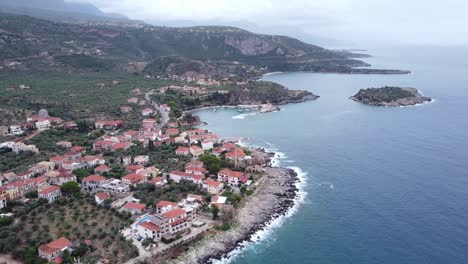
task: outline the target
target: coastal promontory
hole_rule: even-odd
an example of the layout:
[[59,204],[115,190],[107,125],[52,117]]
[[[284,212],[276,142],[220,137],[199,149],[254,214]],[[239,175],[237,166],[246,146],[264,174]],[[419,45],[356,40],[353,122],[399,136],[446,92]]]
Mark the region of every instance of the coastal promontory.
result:
[[362,89],[355,95],[349,98],[355,101],[363,103],[368,105],[379,106],[395,107],[400,106],[410,106],[432,101],[431,97],[426,97],[420,94],[416,88],[412,88],[392,87],[386,86],[379,88],[374,88]]

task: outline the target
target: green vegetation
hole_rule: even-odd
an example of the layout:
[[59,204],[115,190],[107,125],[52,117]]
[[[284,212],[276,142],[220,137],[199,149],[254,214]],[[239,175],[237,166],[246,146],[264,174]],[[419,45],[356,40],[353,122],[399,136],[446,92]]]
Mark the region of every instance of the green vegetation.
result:
[[138,199],[149,207],[154,207],[156,203],[162,200],[177,202],[185,198],[189,193],[203,195],[203,196],[207,194],[205,191],[200,189],[197,184],[190,182],[186,181],[182,181],[179,183],[172,182],[162,187],[156,188],[153,184],[147,183],[141,184],[136,187],[136,190],[133,196]]
[[13,217],[9,217],[5,216],[6,217],[0,217],[0,227],[4,227],[9,225],[13,223],[14,219]]
[[224,231],[228,231],[231,227],[231,223],[230,225],[228,222],[223,222],[222,225],[219,225],[215,226],[215,229]]
[[69,196],[71,195],[75,195],[79,193],[80,191],[80,187],[78,183],[73,181],[72,181],[64,183],[61,187],[61,189],[63,193]]
[[36,154],[32,152],[21,152],[17,154],[13,152],[0,151],[0,173],[8,171],[19,172],[27,169],[31,165],[40,161],[47,160],[50,156],[44,153]]
[[379,102],[390,102],[405,98],[411,98],[415,97],[415,94],[405,89],[398,87],[392,87],[387,86],[380,88],[375,88],[361,89],[354,97],[360,101]]
[[212,204],[210,208],[210,210],[213,216],[213,220],[217,219],[218,215],[220,210],[219,210],[218,206],[217,206],[214,204]]
[[78,239],[83,242],[86,238],[92,241],[89,248],[85,245],[81,244],[71,256],[80,256],[89,250],[90,252],[80,258],[83,263],[93,263],[101,257],[109,258],[112,263],[122,263],[127,260],[138,255],[137,249],[118,232],[132,222],[128,213],[119,213],[113,209],[102,207],[96,207],[93,196],[87,196],[82,198],[61,199],[54,204],[49,204],[45,201],[40,201],[29,206],[18,213],[20,223],[0,227],[0,253],[10,253],[16,258],[21,259],[26,263],[35,263],[33,257],[37,256],[37,247],[60,237],[64,236],[73,241]]
[[199,160],[203,162],[206,169],[212,174],[217,174],[221,169],[222,162],[219,158],[214,155],[210,154],[205,154],[201,156],[200,156]]
[[[33,111],[37,111],[43,108],[48,110],[50,115],[60,117],[66,120],[73,119],[81,119],[103,115],[116,117],[120,117],[120,106],[127,104],[127,99],[135,95],[131,92],[136,88],[155,88],[169,84],[168,81],[148,79],[141,76],[123,72],[112,72],[98,73],[94,72],[68,73],[61,72],[55,73],[50,72],[46,73],[33,72],[27,74],[16,72],[17,73],[0,74],[0,90],[2,94],[0,101],[1,107],[12,109],[24,109]],[[21,89],[17,88],[21,83],[30,86],[30,89]],[[113,85],[112,80],[118,80],[120,84]],[[96,83],[103,83],[105,87],[98,87]]]

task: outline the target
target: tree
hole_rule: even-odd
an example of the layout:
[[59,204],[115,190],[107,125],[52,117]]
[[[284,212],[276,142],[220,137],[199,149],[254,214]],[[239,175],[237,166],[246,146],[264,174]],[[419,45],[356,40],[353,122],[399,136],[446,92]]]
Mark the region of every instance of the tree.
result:
[[149,151],[154,151],[155,150],[155,146],[153,141],[151,140],[149,140],[149,142],[148,147]]
[[76,194],[80,192],[80,188],[78,183],[73,181],[71,181],[63,184],[61,188],[64,193],[68,195],[71,195]]
[[15,220],[11,217],[8,217],[6,216],[4,217],[0,217],[0,227],[2,227],[10,225],[12,222],[13,224],[13,220]]
[[217,218],[219,213],[219,208],[214,204],[212,204],[211,207],[211,212],[213,216],[213,220]]
[[38,198],[38,192],[37,190],[35,191],[31,191],[25,194],[25,197],[30,199],[37,198]]
[[211,174],[216,174],[220,171],[221,167],[221,160],[214,155],[210,154],[205,154],[201,156],[200,157],[200,161],[202,161],[207,169]]

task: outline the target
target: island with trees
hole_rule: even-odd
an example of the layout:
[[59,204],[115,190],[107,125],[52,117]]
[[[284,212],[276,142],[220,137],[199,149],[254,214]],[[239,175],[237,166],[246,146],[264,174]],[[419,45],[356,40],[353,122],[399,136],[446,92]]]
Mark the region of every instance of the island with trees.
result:
[[362,89],[355,95],[349,98],[355,101],[363,103],[368,105],[379,106],[395,107],[400,106],[408,106],[420,104],[427,102],[432,102],[432,98],[421,95],[417,89],[413,88],[406,88],[385,86],[381,88],[374,88]]

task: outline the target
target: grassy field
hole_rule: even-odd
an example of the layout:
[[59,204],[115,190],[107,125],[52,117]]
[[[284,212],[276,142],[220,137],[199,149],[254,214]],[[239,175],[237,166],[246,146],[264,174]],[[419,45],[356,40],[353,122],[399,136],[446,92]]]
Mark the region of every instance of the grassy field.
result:
[[137,249],[120,235],[119,231],[130,223],[128,215],[122,215],[112,210],[94,205],[93,197],[88,197],[80,199],[76,198],[63,203],[59,202],[52,205],[42,205],[30,212],[26,217],[21,217],[24,221],[19,224],[22,227],[18,229],[17,237],[22,239],[21,243],[23,246],[36,247],[57,238],[64,236],[72,241],[78,239],[82,242],[87,239],[91,240],[91,250],[81,258],[82,263],[93,263],[97,260],[104,257],[109,259],[111,263],[122,263],[126,260],[137,255]]
[[[2,108],[16,110],[20,109],[33,111],[37,111],[42,108],[48,109],[50,115],[57,116],[67,119],[80,119],[89,117],[104,116],[119,116],[120,111],[119,107],[127,103],[127,99],[135,95],[131,92],[136,88],[140,88],[143,90],[157,88],[169,84],[169,81],[151,79],[145,78],[141,75],[136,75],[128,73],[104,72],[70,73],[8,73],[0,74],[0,104]],[[31,89],[18,89],[21,84],[27,85]],[[97,86],[96,83],[104,83],[104,87]],[[113,80],[121,82],[118,84],[112,84]]]

